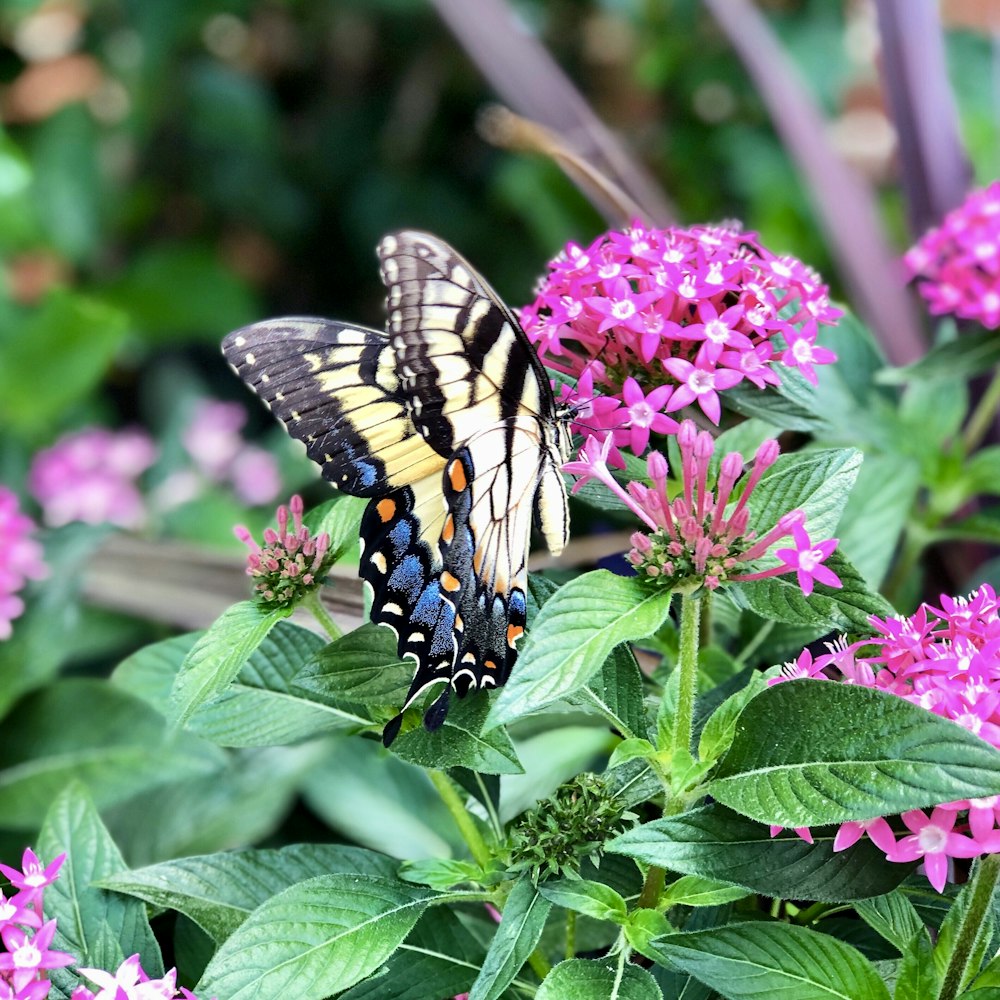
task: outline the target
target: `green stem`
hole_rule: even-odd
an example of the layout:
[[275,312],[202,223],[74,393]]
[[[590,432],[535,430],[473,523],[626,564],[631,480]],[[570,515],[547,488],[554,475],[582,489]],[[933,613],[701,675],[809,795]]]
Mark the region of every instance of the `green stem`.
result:
[[565,958],[571,960],[575,955],[577,914],[574,910],[566,910],[566,935]]
[[551,965],[539,949],[535,949],[528,957],[527,962],[540,980],[544,980],[551,970]]
[[971,958],[977,950],[977,941],[987,924],[992,902],[1000,876],[1000,855],[989,854],[982,857],[974,866],[970,883],[965,890],[968,894],[968,902],[954,937],[954,945],[945,968],[938,1000],[955,1000],[968,983],[973,971],[969,966]]
[[678,667],[679,685],[672,738],[672,756],[677,760],[690,760],[693,728],[693,718],[697,681],[700,613],[701,599],[682,593]]
[[321,600],[319,588],[306,594],[301,603],[308,608],[332,640],[336,640],[342,637],[343,633]]
[[643,908],[656,909],[665,884],[665,869],[654,865],[650,865],[637,903],[637,908]]
[[440,770],[427,769],[427,773],[437,792],[453,818],[475,861],[483,867],[487,866],[491,859],[490,851],[473,818],[466,809],[450,778]]
[[895,605],[899,602],[901,589],[909,582],[918,565],[920,557],[926,545],[924,541],[924,532],[911,522],[904,527],[900,553],[882,589],[887,599]]
[[1000,369],[994,375],[975,408],[968,421],[962,435],[962,442],[965,456],[970,455],[981,442],[995,416],[1000,403]]

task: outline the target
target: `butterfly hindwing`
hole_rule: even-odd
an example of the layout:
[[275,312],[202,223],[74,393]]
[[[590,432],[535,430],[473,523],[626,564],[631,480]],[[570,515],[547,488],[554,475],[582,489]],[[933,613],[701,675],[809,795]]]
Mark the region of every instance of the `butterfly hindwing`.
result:
[[305,443],[309,457],[320,465],[325,479],[351,495],[377,497],[392,487],[438,473],[444,461],[424,443],[411,422],[395,370],[395,356],[384,333],[316,318],[294,317],[257,323],[234,331],[223,340],[223,354],[253,391],[260,395],[293,436]]

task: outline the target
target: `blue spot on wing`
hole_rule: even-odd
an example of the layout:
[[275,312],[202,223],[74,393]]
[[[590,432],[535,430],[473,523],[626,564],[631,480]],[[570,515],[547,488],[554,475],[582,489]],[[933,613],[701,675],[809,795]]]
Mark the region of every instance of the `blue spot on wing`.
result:
[[417,555],[412,553],[405,556],[394,569],[389,580],[389,587],[394,590],[400,590],[404,592],[409,602],[415,603],[424,587],[425,581],[423,564]]

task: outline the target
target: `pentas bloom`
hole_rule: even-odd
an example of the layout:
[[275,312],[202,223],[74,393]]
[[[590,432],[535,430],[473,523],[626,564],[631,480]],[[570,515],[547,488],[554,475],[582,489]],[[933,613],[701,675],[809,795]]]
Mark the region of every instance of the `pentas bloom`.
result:
[[18,593],[30,579],[40,579],[46,575],[47,570],[42,558],[42,546],[30,536],[35,529],[34,522],[26,515],[20,512],[17,495],[0,485],[0,640],[9,638],[12,633],[12,621],[24,611],[24,604]]
[[245,525],[237,525],[234,529],[235,536],[250,548],[246,573],[257,581],[254,586],[259,601],[266,607],[285,607],[293,604],[307,593],[318,587],[324,578],[329,565],[328,559],[330,538],[325,531],[313,537],[302,521],[303,503],[300,496],[294,495],[287,507],[283,505],[277,509],[278,531],[268,527],[264,533],[264,546],[260,548]]
[[[648,444],[648,431],[671,434],[677,427],[667,415],[694,404],[716,425],[721,416],[721,393],[745,380],[759,388],[780,383],[779,366],[795,368],[816,385],[814,366],[834,362],[835,354],[815,343],[820,324],[832,324],[842,313],[830,304],[828,290],[815,273],[795,258],[776,256],[760,244],[756,236],[731,226],[655,229],[636,222],[627,230],[604,233],[586,247],[571,243],[549,264],[535,300],[520,311],[520,322],[550,368],[579,380],[575,391],[562,386],[562,399],[577,408],[576,432],[613,438],[612,464],[621,465],[615,449],[629,446],[640,456]],[[596,392],[618,404],[592,407]]]
[[[813,544],[804,528],[805,514],[800,510],[790,511],[758,539],[749,525],[751,497],[764,472],[776,461],[780,450],[776,441],[770,438],[759,447],[738,499],[730,504],[736,486],[744,472],[744,459],[736,451],[723,456],[714,488],[709,486],[708,475],[715,447],[714,437],[706,431],[699,432],[692,420],[683,421],[676,436],[681,454],[680,493],[672,500],[668,491],[668,461],[658,452],[650,452],[646,467],[651,485],[633,481],[623,488],[608,470],[610,436],[602,443],[591,435],[576,460],[563,464],[563,470],[578,477],[574,491],[591,477],[601,482],[650,528],[648,533],[634,532],[628,559],[642,578],[670,587],[715,589],[725,582],[749,581],[795,571],[800,588],[810,595],[814,580],[836,588],[841,585],[837,576],[822,563],[836,547],[836,539]],[[790,536],[794,546],[775,550],[779,564],[761,569],[757,564],[777,542]]]
[[156,449],[151,439],[144,431],[134,428],[117,431],[99,427],[92,427],[63,436],[52,446],[35,455],[29,475],[29,489],[42,506],[44,522],[52,527],[78,521],[94,524],[109,523],[126,528],[137,528],[145,521],[146,508],[136,480],[155,461]]
[[269,504],[277,497],[281,489],[281,480],[276,461],[270,453],[254,445],[247,443],[240,433],[247,420],[247,411],[238,403],[206,399],[199,402],[182,438],[185,448],[193,459],[199,473],[209,481],[231,485],[238,498],[245,503],[253,505]]
[[82,985],[73,992],[71,1000],[172,1000],[179,997],[189,1000],[197,1000],[194,994],[184,988],[178,989],[176,985],[176,969],[172,969],[161,979],[151,980],[142,967],[139,954],[134,954],[122,962],[114,974],[92,968],[79,968],[79,973],[100,988],[96,994]]
[[986,188],[973,191],[962,205],[948,213],[940,226],[929,230],[903,257],[909,279],[917,279],[917,288],[933,315],[951,314],[959,318],[975,320],[988,329],[1000,327],[1000,181],[995,181]]
[[[955,722],[1000,750],[1000,600],[990,585],[984,585],[966,598],[942,596],[939,607],[924,603],[911,617],[869,618],[875,635],[849,645],[843,641],[828,645],[828,653],[815,657],[805,649],[794,663],[785,664],[779,677],[771,678],[771,684],[795,678],[833,679],[886,691]],[[910,833],[898,837],[885,817],[842,824],[833,845],[841,851],[866,834],[891,861],[906,862],[922,859],[926,876],[938,892],[945,885],[951,858],[969,858],[1000,851],[1000,796],[938,804],[929,815],[918,809],[905,813],[899,818]],[[861,648],[875,650],[863,658],[855,655]]]

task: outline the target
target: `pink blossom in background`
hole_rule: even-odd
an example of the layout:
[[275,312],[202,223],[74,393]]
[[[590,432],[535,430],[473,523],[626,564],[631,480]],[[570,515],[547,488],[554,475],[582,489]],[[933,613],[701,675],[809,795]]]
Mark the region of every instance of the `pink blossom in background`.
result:
[[[693,421],[685,419],[680,426],[676,436],[681,456],[680,493],[671,499],[666,458],[657,451],[648,453],[647,472],[651,486],[635,480],[622,487],[608,468],[612,437],[589,436],[575,461],[564,463],[561,470],[577,477],[574,492],[592,478],[602,483],[649,528],[648,534],[637,530],[631,537],[633,547],[626,557],[642,578],[672,587],[702,585],[712,590],[729,581],[755,580],[795,571],[801,590],[811,594],[814,580],[838,588],[841,580],[822,563],[836,549],[837,539],[813,544],[803,527],[804,512],[791,510],[758,539],[748,526],[750,514],[748,503],[762,475],[776,460],[780,451],[776,440],[765,441],[758,449],[738,501],[727,511],[734,490],[743,475],[745,462],[740,454],[733,451],[722,458],[714,486],[709,486],[709,474],[716,443],[708,431],[698,431]],[[758,563],[777,541],[791,536],[795,548],[777,550],[780,565],[760,568]]]
[[276,460],[268,451],[247,443],[240,432],[248,419],[245,408],[238,403],[206,399],[199,402],[189,423],[183,434],[183,443],[201,475],[212,482],[228,483],[242,502],[255,506],[269,504],[278,496],[283,488]]
[[47,573],[41,545],[31,537],[35,529],[34,522],[26,515],[20,512],[17,496],[5,487],[0,486],[0,640],[9,638],[12,633],[12,621],[24,611],[24,604],[18,593],[30,579],[42,579]]
[[1000,328],[1000,181],[994,181],[988,187],[971,192],[963,204],[947,214],[939,226],[928,231],[903,257],[908,278],[915,282],[932,315],[951,314],[959,318],[973,320],[990,329]]
[[125,528],[136,528],[144,523],[146,516],[145,504],[138,486],[138,477],[156,460],[156,447],[147,433],[135,428],[113,431],[106,428],[92,427],[63,436],[54,445],[35,454],[29,476],[29,489],[41,505],[45,524],[59,526],[75,521],[94,524],[108,523]]
[[[756,236],[727,226],[655,229],[636,222],[628,230],[604,233],[585,248],[571,243],[550,264],[535,300],[520,311],[520,323],[550,369],[579,379],[576,390],[561,387],[562,402],[576,406],[575,433],[614,437],[610,464],[622,467],[617,449],[627,447],[640,456],[648,445],[648,432],[675,433],[676,425],[664,415],[695,403],[714,424],[721,419],[721,394],[745,380],[759,388],[780,383],[780,367],[796,368],[815,385],[814,366],[834,362],[834,352],[815,344],[819,326],[833,324],[842,313],[830,304],[828,290],[816,274],[795,258],[776,256],[760,244]],[[634,412],[635,390],[625,399],[626,384],[635,381],[650,408]],[[625,412],[603,406],[594,414],[595,393],[624,402]]]
[[[985,584],[966,598],[942,595],[939,608],[924,602],[911,617],[869,618],[874,635],[850,644],[842,641],[827,644],[828,652],[814,658],[807,650],[767,683],[772,684],[803,677],[851,683],[882,690],[959,724],[1000,750],[1000,600],[991,586]],[[910,833],[898,836],[884,817],[842,824],[834,842],[834,850],[844,850],[866,834],[890,861],[907,862],[922,859],[926,877],[939,892],[945,883],[952,858],[969,858],[1000,851],[1000,796],[938,804],[929,814],[914,809],[899,818]],[[867,657],[856,656],[860,649],[874,650]]]

